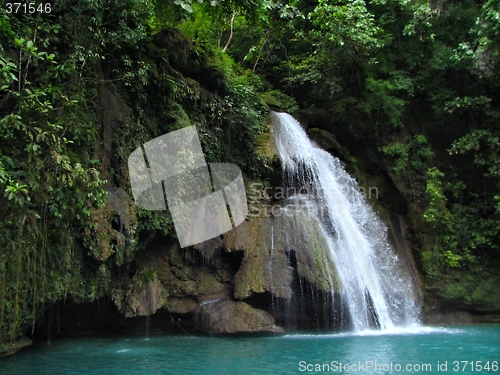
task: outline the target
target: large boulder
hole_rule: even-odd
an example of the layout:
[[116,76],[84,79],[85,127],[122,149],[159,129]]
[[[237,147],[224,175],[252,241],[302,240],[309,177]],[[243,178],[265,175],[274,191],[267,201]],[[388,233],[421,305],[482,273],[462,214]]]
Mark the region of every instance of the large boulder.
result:
[[244,333],[282,333],[283,329],[275,325],[275,321],[273,317],[265,311],[254,308],[246,303],[239,301],[238,302],[227,299],[216,299],[203,302],[198,305],[195,312],[196,322],[201,328],[215,334]]

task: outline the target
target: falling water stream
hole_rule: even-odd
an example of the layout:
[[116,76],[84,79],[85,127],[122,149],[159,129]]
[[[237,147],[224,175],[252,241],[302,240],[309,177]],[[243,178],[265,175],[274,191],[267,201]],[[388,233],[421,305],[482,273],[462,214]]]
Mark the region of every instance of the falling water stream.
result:
[[397,327],[418,324],[420,307],[417,296],[417,287],[401,261],[390,245],[387,238],[387,228],[374,212],[361,192],[356,182],[344,169],[339,159],[314,145],[310,140],[301,125],[289,114],[272,112],[272,117],[275,143],[283,167],[285,184],[308,192],[320,208],[323,233],[327,240],[332,263],[335,269],[331,270],[332,278],[336,276],[340,281],[343,299],[349,313],[351,326],[354,331],[361,331],[376,327],[386,331]]

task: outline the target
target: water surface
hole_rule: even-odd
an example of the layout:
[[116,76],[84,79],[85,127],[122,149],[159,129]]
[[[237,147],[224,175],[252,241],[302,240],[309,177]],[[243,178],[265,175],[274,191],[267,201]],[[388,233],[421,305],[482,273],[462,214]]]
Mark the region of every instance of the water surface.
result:
[[[141,337],[98,339],[64,339],[53,341],[50,346],[39,343],[11,357],[0,359],[0,375],[84,374],[107,375],[128,374],[132,375],[163,374],[181,375],[188,374],[212,374],[225,375],[248,374],[302,374],[306,373],[369,374],[453,374],[500,374],[498,367],[500,359],[500,325],[475,325],[444,328],[418,328],[394,331],[385,334],[375,331],[370,331],[359,334],[295,334],[277,337],[246,337],[232,338],[181,336]],[[489,362],[489,370],[478,370]]]

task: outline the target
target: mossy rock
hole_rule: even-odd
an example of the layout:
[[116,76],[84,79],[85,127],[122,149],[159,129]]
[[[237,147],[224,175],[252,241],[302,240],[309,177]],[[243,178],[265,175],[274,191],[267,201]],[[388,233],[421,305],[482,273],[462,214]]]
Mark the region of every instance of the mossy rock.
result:
[[125,289],[115,289],[112,294],[113,299],[119,311],[126,317],[151,316],[159,309],[165,306],[168,299],[168,292],[163,286],[158,279],[156,273],[152,270],[144,267],[141,271],[137,272]]
[[267,105],[273,110],[280,112],[292,112],[296,111],[298,107],[297,104],[293,98],[277,90],[272,90],[262,94],[262,98]]
[[199,256],[190,253],[194,250],[181,249],[177,243],[171,243],[169,244],[156,244],[152,245],[140,255],[142,256],[137,260],[142,267],[146,267],[155,271],[159,281],[168,293],[169,297],[182,298],[191,298],[196,299],[211,295],[226,295],[230,293],[227,284],[220,282],[217,272],[199,264]]
[[[336,272],[327,241],[324,236],[320,221],[315,216],[313,212],[307,209],[308,205],[304,202],[299,202],[283,209],[279,217],[275,219],[279,236],[276,241],[276,245],[281,252],[288,253],[294,250],[297,261],[297,271],[299,276],[307,280],[315,287],[319,290],[326,292],[334,291],[338,293],[341,289],[341,283]],[[293,233],[293,236],[288,236],[289,233]]]
[[[330,256],[327,242],[324,238],[319,221],[312,217],[308,217],[302,210],[290,210],[285,214],[283,207],[276,205],[272,208],[261,206],[261,216],[252,218],[243,225],[228,233],[224,242],[228,251],[240,250],[245,252],[241,266],[234,279],[234,299],[245,299],[256,293],[270,292],[275,297],[289,299],[292,293],[293,272],[289,265],[289,259],[293,251],[297,260],[297,272],[300,277],[305,279],[319,290],[327,292],[340,290],[340,283]],[[294,236],[287,236],[292,232]]]
[[196,301],[192,298],[177,298],[173,297],[168,299],[166,303],[166,307],[170,313],[183,314],[194,312],[197,305]]
[[356,165],[356,160],[349,154],[348,150],[339,143],[331,133],[325,130],[317,128],[310,128],[308,131],[308,136],[321,147],[321,148],[339,158],[343,161],[352,165]]
[[249,297],[254,293],[262,293],[269,290],[269,278],[267,270],[271,251],[269,241],[265,240],[270,238],[270,229],[269,220],[263,217],[253,218],[239,226],[234,230],[228,233],[225,239],[225,246],[229,251],[244,250],[244,256],[240,268],[236,274],[234,280],[234,298],[242,300]]
[[498,287],[500,283],[500,277],[492,275],[488,276],[476,277],[462,273],[455,278],[446,278],[437,282],[432,289],[441,300],[443,304],[451,304],[456,306],[461,309],[483,313],[500,312],[500,291]]
[[[188,115],[187,114],[181,105],[177,103],[176,102],[173,106],[172,110],[169,112],[169,116],[173,124],[172,125],[172,130],[176,130],[188,127],[192,125]],[[199,92],[199,84],[198,86],[194,85],[194,87],[197,87]]]
[[265,118],[264,122],[265,130],[262,131],[258,137],[255,152],[257,156],[265,158],[271,160],[277,157],[277,153],[276,149],[274,145],[273,136],[273,129],[271,125],[271,116],[268,114]]

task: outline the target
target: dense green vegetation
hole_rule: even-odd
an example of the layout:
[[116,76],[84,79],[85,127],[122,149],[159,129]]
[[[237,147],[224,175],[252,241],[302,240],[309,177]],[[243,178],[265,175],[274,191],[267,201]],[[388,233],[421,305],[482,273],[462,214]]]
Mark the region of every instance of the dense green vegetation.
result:
[[[137,210],[129,197],[112,188],[118,186],[129,189],[126,164],[128,156],[136,147],[157,136],[191,124],[197,124],[208,161],[224,161],[238,163],[250,176],[257,173],[262,164],[252,152],[267,109],[255,91],[260,79],[242,71],[221,51],[202,44],[195,45],[181,32],[157,18],[153,3],[146,1],[63,1],[48,14],[26,15],[3,14],[0,25],[2,54],[0,165],[1,205],[0,248],[0,333],[13,337],[39,317],[47,303],[68,298],[78,301],[94,300],[110,290],[116,275],[127,275],[141,236],[152,236],[156,230],[172,236],[172,223],[168,213]],[[176,18],[182,19],[182,8],[171,6]]]
[[33,324],[47,305],[60,299],[93,300],[107,293],[120,275],[133,273],[133,257],[142,240],[159,232],[174,237],[169,213],[137,210],[131,200],[126,165],[129,152],[152,138],[190,124],[197,125],[208,161],[236,162],[249,178],[262,177],[270,167],[255,151],[260,134],[265,128],[266,101],[293,110],[306,124],[332,132],[366,171],[386,174],[407,200],[407,218],[413,229],[415,251],[429,290],[466,308],[488,311],[500,309],[498,266],[500,262],[500,134],[499,121],[500,1],[343,0],[337,1],[262,1],[62,0],[53,5],[51,13],[2,13],[0,20],[0,298],[0,338],[13,337]]

